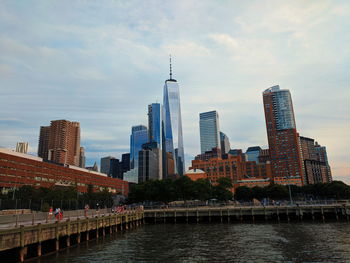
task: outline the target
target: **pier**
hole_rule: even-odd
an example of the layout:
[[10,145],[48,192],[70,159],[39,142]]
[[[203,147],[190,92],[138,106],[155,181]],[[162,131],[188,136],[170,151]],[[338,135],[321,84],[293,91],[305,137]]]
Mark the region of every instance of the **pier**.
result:
[[121,214],[100,214],[93,216],[70,218],[60,221],[48,222],[33,224],[27,221],[16,227],[8,227],[0,229],[0,255],[5,257],[16,255],[18,261],[23,262],[28,258],[39,257],[45,254],[69,247],[92,239],[96,239],[102,236],[137,227],[143,223],[143,211],[132,210]]
[[172,208],[149,209],[144,211],[144,216],[147,223],[154,223],[201,222],[256,222],[265,222],[263,221],[276,222],[305,221],[310,220],[312,221],[319,220],[324,222],[328,220],[336,221],[341,220],[349,221],[350,213],[350,204],[334,204],[332,205],[325,205],[285,206],[235,206],[213,207]]

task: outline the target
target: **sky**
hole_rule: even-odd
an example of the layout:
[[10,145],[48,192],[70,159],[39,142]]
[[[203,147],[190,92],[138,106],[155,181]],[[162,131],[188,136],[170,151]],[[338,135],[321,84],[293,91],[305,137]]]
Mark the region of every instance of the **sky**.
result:
[[199,132],[199,113],[217,109],[220,119],[220,128],[230,139],[231,147],[245,150],[250,146],[258,145],[267,149],[267,139],[261,92],[275,84],[291,91],[298,132],[303,136],[313,138],[326,147],[334,179],[350,183],[350,1],[263,1],[207,0],[160,1],[82,1],[26,1],[0,0],[0,147],[13,149],[18,141],[29,141],[29,151],[36,155],[40,126],[50,125],[50,120],[63,119],[81,122],[81,144],[86,150],[87,164],[91,165],[102,157],[110,155],[120,158],[121,154],[129,151],[131,126],[141,124],[147,125],[147,107],[149,103],[162,102],[164,81],[169,77],[169,53],[173,59],[173,77],[179,81],[186,163],[188,167],[194,156],[200,153]]

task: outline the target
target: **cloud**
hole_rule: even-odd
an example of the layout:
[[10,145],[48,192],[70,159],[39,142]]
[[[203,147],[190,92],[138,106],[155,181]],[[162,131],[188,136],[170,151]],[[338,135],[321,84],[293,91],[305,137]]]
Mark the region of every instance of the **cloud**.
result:
[[199,112],[215,109],[219,111],[221,128],[229,137],[233,147],[246,149],[249,145],[267,145],[261,91],[276,84],[291,90],[299,133],[314,138],[327,147],[334,175],[350,181],[350,176],[345,174],[350,168],[347,148],[349,124],[350,77],[348,73],[350,66],[349,30],[350,24],[350,4],[345,1],[295,1],[291,2],[271,1],[238,2],[234,1],[219,2],[213,1],[151,1],[146,2],[134,1],[115,1],[83,2],[61,1],[57,2],[37,1],[35,5],[16,1],[0,3],[0,112],[0,145],[13,148],[17,141],[28,141],[34,153],[37,146],[40,125],[48,125],[50,120],[59,119],[75,120],[81,122],[81,137],[90,164],[105,155],[119,155],[128,149],[131,125],[147,124],[147,104],[157,101],[162,102],[164,80],[168,78],[168,55],[173,54],[173,75],[180,83],[186,163],[200,151],[198,119]]

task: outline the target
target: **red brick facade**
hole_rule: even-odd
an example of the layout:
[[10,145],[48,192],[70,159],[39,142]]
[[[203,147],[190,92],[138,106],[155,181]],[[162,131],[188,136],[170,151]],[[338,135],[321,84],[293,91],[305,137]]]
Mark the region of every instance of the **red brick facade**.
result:
[[48,188],[57,185],[76,186],[79,192],[87,192],[88,185],[91,184],[95,191],[106,189],[111,192],[117,193],[128,194],[128,182],[118,179],[107,177],[99,173],[93,172],[77,167],[67,167],[42,161],[42,159],[38,157],[34,157],[29,155],[17,153],[4,149],[0,149],[0,188],[5,189],[17,187],[18,188],[24,185],[30,185],[36,187],[44,187]]

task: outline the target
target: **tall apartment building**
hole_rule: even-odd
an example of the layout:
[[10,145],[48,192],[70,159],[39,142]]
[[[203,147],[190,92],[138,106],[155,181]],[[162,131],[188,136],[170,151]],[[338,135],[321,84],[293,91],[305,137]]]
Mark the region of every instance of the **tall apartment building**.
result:
[[200,132],[200,136],[201,152],[202,154],[214,148],[221,148],[220,134],[219,121],[219,117],[217,112],[215,111],[211,111],[202,113],[199,114]]
[[79,166],[80,148],[80,126],[79,122],[72,122],[65,120],[55,120],[51,122],[50,126],[42,126],[40,129],[39,143],[38,150],[38,156],[46,160],[52,161],[57,163],[74,165],[75,166]]
[[[322,183],[327,183],[332,181],[330,169],[328,162],[324,157],[325,155],[327,159],[327,154],[324,147],[317,144],[314,139],[300,136],[300,143],[302,152],[303,162],[304,174],[307,184]],[[323,157],[319,155],[319,149],[322,147],[324,150]]]
[[273,177],[290,178],[298,178],[302,184],[306,183],[303,176],[302,159],[299,141],[299,136],[296,127],[295,119],[291,95],[288,89],[281,89],[277,85],[263,91],[263,99],[267,132]]
[[40,129],[39,141],[38,148],[38,156],[44,159],[44,160],[48,160],[49,141],[50,131],[50,126],[41,126]]
[[[165,81],[164,90],[163,104],[164,120],[164,134],[163,147],[164,153],[163,158],[165,158],[164,164],[167,165],[172,158],[174,163],[175,174],[182,175],[184,174],[185,165],[184,152],[183,142],[182,121],[181,115],[180,96],[179,86],[177,81],[172,78],[172,74],[171,61],[170,62],[170,78]],[[173,169],[168,169],[168,166],[163,169],[166,173]],[[167,177],[168,173],[163,176]]]

